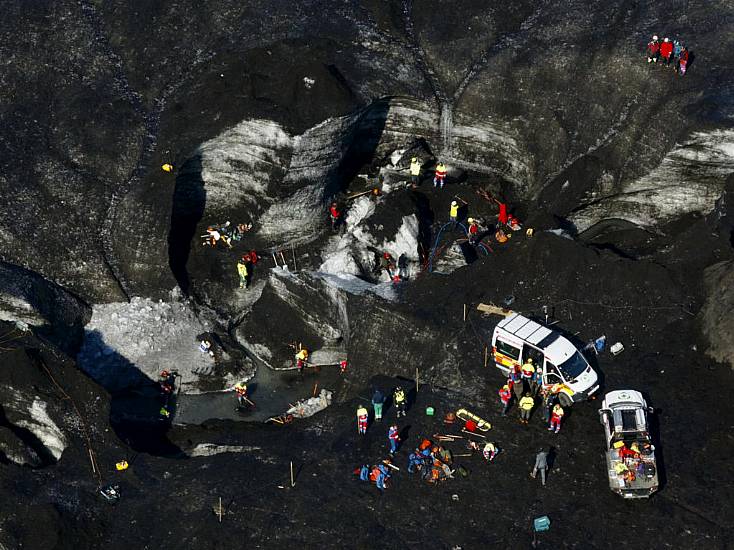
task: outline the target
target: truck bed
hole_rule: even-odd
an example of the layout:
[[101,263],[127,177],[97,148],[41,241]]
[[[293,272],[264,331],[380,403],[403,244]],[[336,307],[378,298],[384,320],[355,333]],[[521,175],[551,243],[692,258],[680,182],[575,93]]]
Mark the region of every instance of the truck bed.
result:
[[638,474],[633,482],[625,483],[623,478],[616,473],[615,467],[621,461],[617,450],[611,450],[606,453],[610,488],[614,491],[620,493],[629,498],[638,498],[647,497],[653,493],[649,490],[658,487],[658,477],[654,454],[647,457],[644,456],[639,459],[627,459],[626,463],[628,467],[633,468],[640,462],[651,464],[656,467],[654,476],[650,478],[646,476]]

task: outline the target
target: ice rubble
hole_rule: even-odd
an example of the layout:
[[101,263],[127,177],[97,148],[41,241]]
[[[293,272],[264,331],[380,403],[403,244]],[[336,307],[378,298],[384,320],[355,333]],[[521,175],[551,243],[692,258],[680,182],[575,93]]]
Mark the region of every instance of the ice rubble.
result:
[[[350,207],[345,220],[345,228],[343,234],[330,238],[322,253],[323,261],[316,274],[330,284],[356,294],[361,294],[366,291],[371,291],[385,298],[392,299],[396,296],[392,291],[386,291],[382,284],[376,285],[361,279],[360,275],[372,274],[375,265],[376,257],[384,251],[389,252],[396,261],[403,256],[406,268],[401,272],[404,278],[410,279],[416,276],[419,268],[418,246],[419,223],[415,214],[404,216],[401,225],[393,239],[379,242],[368,232],[365,222],[373,215],[377,206],[372,198],[366,196],[356,199]],[[386,273],[379,273],[380,282],[392,283]]]
[[210,356],[199,351],[196,336],[207,331],[209,327],[200,320],[187,303],[179,297],[177,293],[172,293],[171,300],[166,302],[136,297],[129,302],[94,305],[92,317],[86,328],[85,340],[77,358],[79,365],[88,375],[107,388],[114,391],[140,384],[147,378],[155,380],[162,369],[176,369],[180,375],[180,383],[186,391],[195,392],[194,384],[199,376],[211,373],[214,363]]
[[298,401],[294,406],[287,410],[287,413],[299,418],[305,418],[313,415],[329,406],[332,400],[332,392],[324,389],[322,389],[318,397],[314,397],[304,400]]

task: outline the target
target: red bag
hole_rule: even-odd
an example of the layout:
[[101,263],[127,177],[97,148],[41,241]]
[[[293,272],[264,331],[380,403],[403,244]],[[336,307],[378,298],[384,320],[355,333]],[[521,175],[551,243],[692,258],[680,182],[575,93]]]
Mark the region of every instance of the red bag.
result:
[[467,422],[466,420],[465,426],[466,430],[470,432],[475,432],[477,428],[477,423],[472,420],[468,420]]

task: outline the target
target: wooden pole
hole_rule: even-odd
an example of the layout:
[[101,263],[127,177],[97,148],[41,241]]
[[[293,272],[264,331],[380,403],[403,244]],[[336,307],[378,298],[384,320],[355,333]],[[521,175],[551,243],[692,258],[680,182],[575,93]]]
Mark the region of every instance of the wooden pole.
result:
[[318,382],[317,381],[314,385],[313,392],[313,397],[317,396],[316,395],[317,390],[318,386]]
[[284,255],[282,251],[280,251],[280,256],[283,262],[283,264],[285,267],[287,263],[285,259]]
[[292,251],[294,267],[294,271],[298,271],[297,270],[296,258],[294,248],[292,245]]
[[291,483],[291,487],[294,487],[295,485],[294,474],[293,467],[293,463],[291,460],[290,465],[290,473]]
[[466,321],[467,313],[467,306],[465,303],[463,306],[463,319],[464,323]]
[[88,449],[89,456],[93,472],[94,473],[96,474],[96,469],[94,460],[93,456],[92,451],[91,449]]
[[488,347],[485,343],[484,350],[484,366],[486,369],[488,362]]
[[278,267],[277,259],[274,251],[272,254],[275,264],[276,267]]
[[419,371],[416,367],[415,378],[416,393],[418,393],[419,385]]
[[222,505],[222,500],[220,496],[219,499],[219,506],[218,510],[219,522],[220,524],[222,521],[222,516],[223,512]]

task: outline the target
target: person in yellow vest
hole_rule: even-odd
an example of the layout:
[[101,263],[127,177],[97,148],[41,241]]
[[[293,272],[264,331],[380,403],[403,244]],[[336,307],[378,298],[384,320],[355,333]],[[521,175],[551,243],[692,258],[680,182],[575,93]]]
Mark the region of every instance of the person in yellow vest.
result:
[[399,386],[395,388],[393,396],[393,401],[395,405],[396,409],[396,414],[398,418],[402,415],[403,417],[406,416],[406,396],[404,390]]
[[439,184],[441,189],[443,189],[445,181],[447,174],[447,169],[445,164],[441,161],[439,161],[435,168],[434,185],[435,189]]
[[422,163],[420,159],[414,156],[411,160],[410,168],[411,184],[413,188],[419,187],[420,182],[420,178]]
[[241,289],[246,288],[247,284],[248,271],[246,263],[244,259],[240,259],[237,265],[237,269],[239,277],[239,288]]
[[520,422],[524,424],[528,424],[533,407],[534,409],[535,402],[529,393],[525,393],[523,397],[519,402]]
[[296,366],[298,369],[300,374],[302,374],[304,370],[306,362],[307,362],[309,354],[308,350],[306,348],[300,349],[295,356],[296,362]]
[[458,217],[459,207],[458,202],[455,200],[451,202],[449,217],[450,221],[451,222],[455,224],[458,222]]

